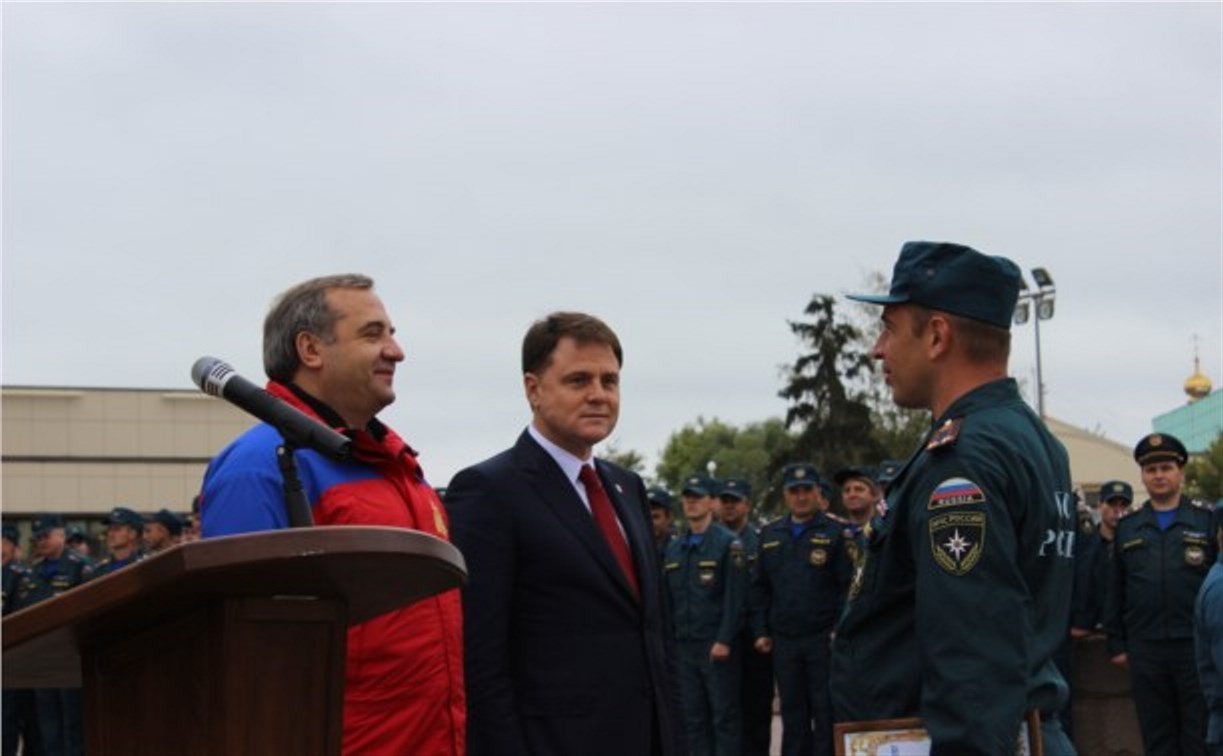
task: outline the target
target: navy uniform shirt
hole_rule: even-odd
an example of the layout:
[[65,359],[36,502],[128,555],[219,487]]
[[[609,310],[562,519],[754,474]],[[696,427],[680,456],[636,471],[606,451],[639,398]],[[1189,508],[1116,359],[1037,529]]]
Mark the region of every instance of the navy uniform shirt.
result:
[[107,557],[99,561],[90,572],[86,579],[91,579],[112,573],[137,562],[141,561],[147,557],[148,553],[142,550],[137,550],[128,557],[123,559],[118,559],[112,556]]
[[841,610],[852,573],[852,562],[843,537],[844,525],[817,511],[806,523],[794,523],[789,515],[769,523],[761,530],[758,569],[753,586],[753,605],[764,608],[762,615],[755,615],[754,637],[772,637],[801,638],[831,631]]
[[1108,590],[1112,543],[1096,530],[1086,534],[1081,526],[1077,540],[1078,548],[1075,558],[1075,580],[1071,627],[1092,631],[1103,624],[1105,598]]
[[28,577],[18,587],[18,609],[53,597],[89,579],[92,569],[90,561],[71,549],[65,548],[60,558],[53,560],[44,559],[31,564]]
[[1193,607],[1199,587],[1216,559],[1217,549],[1212,533],[1212,506],[1182,496],[1169,529],[1161,531],[1149,501],[1131,508],[1118,522],[1113,546],[1114,552],[1105,612],[1105,629],[1109,636],[1109,652],[1114,655],[1124,652],[1128,641],[1152,641],[1193,638]]
[[0,585],[0,606],[2,606],[2,614],[7,615],[19,607],[17,603],[18,587],[23,581],[28,580],[30,572],[28,567],[14,558],[0,568],[0,576],[2,576],[2,585]]
[[740,532],[731,531],[743,544],[748,573],[745,581],[744,616],[741,630],[751,639],[755,639],[752,630],[759,621],[757,617],[764,611],[764,607],[760,606],[756,600],[752,589],[758,570],[759,546],[760,533],[750,523],[746,523]]
[[1068,636],[1076,517],[1066,451],[1020,397],[1014,379],[1001,379],[980,386],[957,399],[935,423],[933,432],[888,488],[886,514],[869,527],[862,569],[857,572],[833,646],[832,690],[838,721],[855,721],[920,716],[932,739],[932,754],[1011,752],[1026,710],[1056,711],[1067,697],[1067,685],[1051,659]]
[[674,538],[667,546],[663,566],[672,609],[675,638],[679,641],[710,641],[731,645],[742,623],[747,582],[747,561],[742,543],[728,530],[719,524],[712,522],[703,534],[694,534],[687,532]]

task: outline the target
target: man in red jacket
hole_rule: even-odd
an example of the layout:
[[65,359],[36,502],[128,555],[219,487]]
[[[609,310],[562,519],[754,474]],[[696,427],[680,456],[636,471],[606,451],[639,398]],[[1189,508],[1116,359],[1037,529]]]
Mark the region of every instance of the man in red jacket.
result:
[[[290,289],[275,302],[264,324],[264,361],[269,393],[347,435],[353,442],[353,460],[336,462],[308,449],[296,452],[297,469],[317,525],[376,525],[412,528],[446,539],[449,535],[445,511],[416,461],[416,452],[374,416],[394,401],[393,379],[397,364],[405,358],[389,318],[368,276],[344,275],[313,279]],[[343,752],[352,753],[462,756],[465,749],[465,694],[463,684],[461,611],[458,590],[452,590],[349,628],[347,647],[347,671],[344,701]],[[204,478],[201,508],[203,537],[287,527],[288,523],[276,450],[283,440],[270,425],[260,424],[238,438],[212,461]]]

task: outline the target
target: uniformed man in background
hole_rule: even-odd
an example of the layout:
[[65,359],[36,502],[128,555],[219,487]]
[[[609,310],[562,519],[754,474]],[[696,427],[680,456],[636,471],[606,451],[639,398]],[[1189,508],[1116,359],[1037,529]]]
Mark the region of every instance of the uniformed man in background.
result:
[[650,508],[652,532],[661,564],[667,546],[674,536],[674,521],[671,494],[664,488],[660,486],[654,486],[647,489],[647,498]]
[[739,696],[739,665],[733,649],[743,618],[748,575],[746,556],[742,542],[714,519],[715,482],[697,473],[685,479],[681,493],[686,529],[669,544],[664,557],[663,570],[674,619],[673,625],[678,653],[681,708],[690,756],[741,756],[742,726]]
[[74,551],[88,560],[93,561],[92,546],[86,534],[82,528],[78,526],[68,526],[66,529],[66,544],[68,548]]
[[[744,756],[768,756],[772,725],[772,707],[774,687],[771,656],[755,650],[751,616],[753,612],[762,612],[763,608],[754,604],[749,597],[745,606],[745,620],[735,643],[735,654],[741,666],[740,698],[742,707]],[[722,524],[742,542],[747,559],[749,584],[754,580],[758,568],[759,535],[750,518],[753,509],[751,484],[746,478],[728,477],[722,481],[719,491],[719,498],[722,504]]]
[[849,722],[918,716],[928,731],[933,755],[1013,753],[1027,711],[1041,712],[1045,753],[1066,756],[1075,752],[1054,715],[1065,702],[1069,687],[1051,659],[1068,634],[1073,571],[1074,507],[1067,452],[1020,396],[1016,382],[1007,376],[1011,323],[1022,278],[1015,263],[951,243],[909,242],[901,249],[888,294],[852,297],[883,306],[883,328],[873,350],[897,406],[930,410],[935,421],[925,442],[886,489],[887,513],[871,523],[862,569],[858,571],[833,646],[833,692],[839,721]]
[[876,480],[880,488],[881,495],[885,495],[887,488],[891,482],[899,473],[905,464],[904,460],[884,460],[878,464],[878,471]]
[[145,520],[143,526],[143,540],[145,549],[150,553],[156,553],[176,545],[180,542],[185,522],[176,514],[164,508]]
[[1110,577],[1109,568],[1116,528],[1121,516],[1133,502],[1132,487],[1123,481],[1113,480],[1101,485],[1097,510],[1100,522],[1088,531],[1080,530],[1076,559],[1074,599],[1070,636],[1075,639],[1084,638],[1102,627],[1105,601]]
[[[19,750],[29,756],[35,756],[40,753],[34,716],[33,691],[28,689],[15,689],[5,687],[2,692],[2,723],[0,729],[2,740],[1,756],[16,756]],[[17,587],[29,578],[29,570],[20,557],[19,536],[18,527],[9,523],[3,523],[0,543],[2,563],[2,613],[6,616],[17,608]]]
[[1141,439],[1133,452],[1150,499],[1130,509],[1118,520],[1104,622],[1113,663],[1129,669],[1145,754],[1152,756],[1205,754],[1206,709],[1195,665],[1193,611],[1198,589],[1216,558],[1212,506],[1182,495],[1183,468],[1189,457],[1183,443],[1172,435],[1155,433]]
[[[86,581],[90,577],[91,566],[87,559],[66,547],[65,522],[60,514],[42,514],[35,518],[32,525],[35,560],[30,564],[30,576],[18,588],[17,604],[22,608],[56,596]],[[77,688],[59,689],[45,688],[34,690],[34,711],[42,753],[48,756],[74,755],[83,753],[83,731],[81,705],[81,690]]]
[[765,611],[753,616],[754,647],[761,653],[772,653],[782,718],[782,756],[829,755],[833,752],[831,704],[829,694],[829,639],[842,607],[852,573],[852,560],[846,548],[842,524],[832,520],[820,506],[820,477],[814,465],[799,462],[783,468],[783,497],[790,514],[766,525],[761,532],[760,554],[751,600]]
[[122,507],[117,507],[112,510],[104,521],[107,526],[106,535],[106,543],[109,552],[108,556],[98,562],[92,572],[92,577],[100,577],[111,573],[145,558],[146,554],[141,546],[141,537],[144,527],[144,518],[133,510]]

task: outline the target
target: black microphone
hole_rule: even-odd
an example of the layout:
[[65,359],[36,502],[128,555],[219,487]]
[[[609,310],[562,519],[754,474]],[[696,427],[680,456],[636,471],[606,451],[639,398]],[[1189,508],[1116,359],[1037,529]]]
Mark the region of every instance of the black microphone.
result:
[[230,365],[217,358],[205,356],[195,362],[191,371],[193,382],[205,393],[222,398],[277,429],[288,444],[301,448],[309,448],[336,460],[342,461],[351,458],[351,440],[268,393],[267,391],[238,375]]

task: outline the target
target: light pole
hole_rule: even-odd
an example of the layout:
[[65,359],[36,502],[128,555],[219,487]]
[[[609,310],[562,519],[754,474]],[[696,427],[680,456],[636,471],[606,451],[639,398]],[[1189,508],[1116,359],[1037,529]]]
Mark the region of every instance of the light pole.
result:
[[1036,286],[1034,290],[1030,289],[1021,273],[1019,298],[1014,315],[1014,323],[1021,325],[1027,322],[1030,316],[1030,308],[1034,306],[1036,316],[1033,322],[1035,335],[1037,380],[1037,390],[1036,395],[1038,415],[1043,419],[1045,415],[1044,406],[1044,390],[1041,353],[1039,321],[1053,318],[1055,307],[1055,291],[1053,279],[1045,268],[1040,267],[1030,270]]

